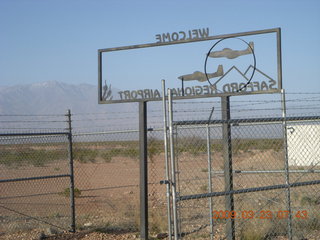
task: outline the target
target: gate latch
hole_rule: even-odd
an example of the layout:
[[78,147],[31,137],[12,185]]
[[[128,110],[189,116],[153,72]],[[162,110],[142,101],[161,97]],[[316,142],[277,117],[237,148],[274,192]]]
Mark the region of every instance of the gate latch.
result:
[[170,184],[171,183],[170,180],[161,180],[160,182],[161,186],[163,184]]

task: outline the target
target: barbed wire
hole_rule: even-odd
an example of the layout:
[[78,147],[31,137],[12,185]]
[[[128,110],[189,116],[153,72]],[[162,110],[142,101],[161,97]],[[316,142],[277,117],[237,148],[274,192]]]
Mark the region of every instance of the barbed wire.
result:
[[39,117],[64,117],[67,115],[63,114],[0,114],[0,117],[11,116],[17,116],[32,117],[36,117],[34,116]]
[[[278,99],[280,100],[232,100],[232,103],[279,103],[283,100]],[[179,101],[174,101],[173,103],[178,105],[181,104],[207,104],[220,103],[220,101],[189,101],[185,102]],[[320,97],[311,97],[307,98],[300,98],[290,99],[286,99],[286,102],[300,101],[303,100],[308,101],[309,99],[311,100],[315,99],[319,99],[320,101]]]
[[[116,129],[135,129],[138,123],[138,113],[134,109],[129,111],[112,111],[84,113],[72,113],[73,129]],[[0,114],[0,127],[1,131],[10,130],[52,130],[65,129],[66,126],[57,127],[52,125],[57,124],[67,124],[66,114]],[[273,104],[281,103],[281,100],[270,99],[260,100],[238,100],[236,99],[231,102],[231,113],[235,113],[237,118],[241,117],[241,113],[255,112],[260,113],[248,116],[251,117],[264,117],[273,116],[282,110],[282,106],[276,106]],[[195,118],[200,119],[206,117],[210,111],[212,105],[215,105],[215,113],[221,113],[220,100],[208,101],[196,101],[173,101],[176,106],[174,109],[175,118]],[[316,113],[309,111],[314,110],[317,112],[320,108],[320,92],[307,93],[305,92],[290,92],[285,94],[299,95],[303,97],[288,97],[286,101],[288,103],[286,107],[287,113],[292,115],[293,110],[300,112],[295,114],[305,114],[312,115]],[[163,122],[163,111],[160,103],[152,106],[154,108],[148,109],[148,121],[151,125],[158,126],[162,126]],[[86,125],[88,121],[96,124]],[[220,115],[215,115],[215,119],[220,117]],[[246,115],[242,117],[249,118]],[[25,126],[18,126],[22,124]],[[104,125],[108,124],[112,126]]]
[[[73,117],[93,115],[108,115],[112,114],[114,115],[118,115],[137,114],[137,111],[127,111],[121,112],[111,111],[102,112],[78,113],[72,113]],[[65,117],[65,114],[0,114],[0,117]],[[280,103],[282,100],[234,100],[230,103],[250,103],[250,106],[255,105],[260,105],[274,103]],[[181,101],[174,101],[173,103],[177,105],[210,104],[219,104],[221,101],[185,101],[187,102]],[[308,97],[306,98],[301,98],[287,99],[286,102],[320,102],[320,97]],[[148,111],[148,113],[158,113],[162,112],[162,109],[153,109]],[[58,120],[38,120],[36,121],[51,122],[60,121]],[[320,93],[289,93],[292,94],[320,94]],[[95,118],[91,118],[87,120],[100,120],[100,119]],[[231,105],[234,107],[243,106],[243,104],[239,105]],[[73,121],[76,121],[78,119],[73,118]],[[102,118],[101,120],[107,120],[106,118]],[[112,118],[117,120],[117,117]],[[24,120],[26,122],[31,120]],[[108,117],[107,119],[113,119]],[[1,119],[0,122],[4,122]],[[34,122],[37,120],[32,120]],[[65,121],[60,122],[66,122]]]
[[320,94],[320,92],[286,92],[286,94],[295,94],[299,95],[303,94],[308,95]]
[[43,120],[0,120],[0,124],[1,122],[6,123],[14,123],[18,122],[29,123],[50,123],[65,122],[63,123],[67,122],[67,120],[63,121],[53,120],[55,121]]

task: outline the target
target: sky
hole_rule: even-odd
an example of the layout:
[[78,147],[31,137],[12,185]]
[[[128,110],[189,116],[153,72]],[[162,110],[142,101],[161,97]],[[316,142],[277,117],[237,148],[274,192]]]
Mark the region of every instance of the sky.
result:
[[[50,81],[57,81],[72,84],[87,83],[97,85],[97,49],[149,43],[156,42],[156,35],[160,33],[183,31],[201,28],[210,28],[210,36],[280,27],[282,32],[282,47],[283,85],[287,92],[320,92],[320,70],[319,66],[320,44],[320,1],[316,0],[226,0],[220,1],[214,0],[174,0],[150,1],[142,0],[104,0],[54,0],[0,0],[0,86],[9,86]],[[124,62],[119,68],[119,72],[125,70],[130,67]],[[116,87],[123,87],[121,81]],[[190,72],[198,70],[190,68]],[[146,80],[141,79],[142,85]],[[138,61],[131,64],[139,64]]]

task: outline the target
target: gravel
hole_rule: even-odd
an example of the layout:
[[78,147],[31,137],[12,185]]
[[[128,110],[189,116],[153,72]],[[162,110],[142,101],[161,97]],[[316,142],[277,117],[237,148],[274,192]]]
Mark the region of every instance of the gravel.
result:
[[139,239],[138,234],[139,233],[104,233],[88,231],[82,231],[74,233],[64,233],[53,235],[49,235],[40,231],[34,230],[33,230],[29,232],[20,232],[9,234],[0,234],[0,239],[3,240],[59,240],[79,240],[77,239],[86,240],[118,240],[135,239]]

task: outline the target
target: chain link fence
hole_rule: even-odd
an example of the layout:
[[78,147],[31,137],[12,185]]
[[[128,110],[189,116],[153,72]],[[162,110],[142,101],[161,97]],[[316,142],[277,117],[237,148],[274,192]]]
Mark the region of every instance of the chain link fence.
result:
[[[189,239],[289,239],[317,239],[320,233],[320,192],[319,188],[320,180],[320,116],[281,118],[252,118],[228,120],[179,120],[179,114],[185,110],[178,109],[180,103],[176,103],[173,116],[176,120],[172,122],[172,139],[174,150],[174,155],[177,214],[177,220],[178,238]],[[210,112],[207,107],[207,117]]]
[[30,231],[36,228],[43,229],[55,229],[55,231],[75,231],[74,218],[72,188],[72,159],[70,154],[71,140],[69,132],[65,129],[62,131],[23,132],[0,133],[0,214],[1,216],[0,233],[9,233],[19,231]]
[[77,222],[79,226],[96,227],[105,227],[109,225],[125,228],[137,229],[139,220],[139,147],[137,138],[138,134],[137,131],[111,131],[109,132],[73,134],[74,144],[74,155],[75,163],[74,167],[75,173],[75,188],[79,190],[80,196],[76,198],[77,214]]
[[[63,115],[57,115],[54,119],[50,119],[51,115],[45,116],[31,115],[13,116],[9,115],[10,119],[2,120],[9,123],[4,128],[7,133],[1,134],[1,152],[0,157],[1,179],[1,216],[0,233],[7,233],[21,231],[28,232],[34,230],[47,232],[50,227],[56,232],[71,231],[72,218],[70,200],[70,159],[68,119]],[[74,115],[72,121],[72,156],[73,164],[75,213],[77,230],[88,229],[97,229],[138,232],[140,223],[139,178],[139,130],[112,130],[110,128],[105,131],[78,131],[83,129],[87,130],[82,122],[87,120],[81,115]],[[148,128],[148,182],[149,228],[152,233],[166,231],[167,227],[165,205],[166,201],[165,188],[158,183],[164,178],[163,128]],[[99,122],[103,118],[99,116],[95,123]],[[25,127],[21,125],[27,123]]]
[[[91,133],[77,133],[73,135],[74,145],[74,153],[75,189],[78,189],[81,194],[76,200],[77,222],[79,226],[109,227],[138,231],[139,227],[140,210],[139,191],[139,134],[137,130],[128,130],[124,131],[111,131]],[[148,190],[149,212],[149,221],[150,231],[155,232],[166,231],[167,224],[166,220],[165,204],[166,202],[164,188],[159,183],[163,178],[165,169],[163,160],[164,156],[163,143],[163,129],[150,129],[148,132]]]
[[[315,239],[319,234],[320,223],[319,160],[319,117],[302,117],[287,119],[287,141],[284,141],[283,120],[273,112],[264,118],[242,118],[249,113],[234,106],[240,119],[230,121],[231,135],[229,140],[232,160],[232,187],[233,213],[226,205],[225,189],[231,185],[226,183],[225,139],[223,137],[223,121],[214,115],[210,121],[199,121],[208,117],[212,103],[182,103],[175,108],[174,143],[177,184],[177,204],[179,237],[186,239],[227,239],[226,224],[233,224],[236,239],[287,239],[290,218],[291,235],[295,238]],[[33,229],[44,229],[52,227],[64,232],[72,229],[72,208],[70,202],[70,158],[68,121],[64,115],[54,116],[28,116],[25,120],[16,115],[7,120],[10,127],[3,126],[1,138],[0,169],[1,213],[0,232],[29,231]],[[102,114],[90,115],[76,114],[72,116],[72,140],[76,229],[106,229],[128,231],[139,231],[140,205],[139,196],[139,137],[136,114],[130,112],[111,117],[110,123]],[[162,115],[160,108],[152,105],[148,113],[149,124],[148,135],[148,183],[149,231],[151,236],[168,232],[166,186],[158,183],[166,178],[164,142]],[[258,100],[257,105],[261,110],[265,109]],[[259,116],[262,112],[255,111],[254,116]],[[115,128],[120,121],[124,126]],[[287,172],[285,162],[286,156],[288,160]],[[24,136],[26,132],[34,135]],[[252,107],[246,106],[252,113]],[[214,111],[222,111],[218,107]],[[18,117],[20,122],[14,122]],[[291,210],[289,215],[288,206]]]

